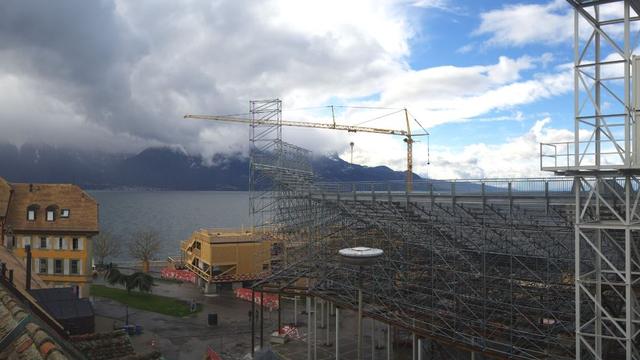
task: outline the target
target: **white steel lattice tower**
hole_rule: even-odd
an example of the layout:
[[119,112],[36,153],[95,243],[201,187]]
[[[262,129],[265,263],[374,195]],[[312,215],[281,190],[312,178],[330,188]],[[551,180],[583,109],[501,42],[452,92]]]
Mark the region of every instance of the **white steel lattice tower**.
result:
[[640,182],[637,176],[640,172],[639,128],[635,122],[638,92],[634,74],[640,70],[635,64],[635,54],[638,44],[640,1],[582,0],[568,0],[574,11],[574,92],[575,134],[572,142],[541,145],[541,168],[562,175],[574,175],[575,209],[575,300],[576,359],[640,359],[638,350],[640,311],[638,300],[640,273],[640,253],[637,245],[640,240]]

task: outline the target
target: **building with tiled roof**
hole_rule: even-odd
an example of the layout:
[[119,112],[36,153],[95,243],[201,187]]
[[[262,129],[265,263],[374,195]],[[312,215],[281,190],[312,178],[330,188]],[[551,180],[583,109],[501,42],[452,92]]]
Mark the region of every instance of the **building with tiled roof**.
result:
[[9,183],[0,178],[0,214],[4,203],[5,210],[1,225],[3,245],[17,257],[23,260],[26,256],[25,247],[29,245],[32,251],[32,272],[51,287],[78,286],[81,298],[87,296],[92,273],[91,269],[92,239],[99,232],[98,203],[79,187],[71,184],[43,184]]
[[0,360],[64,360],[68,359],[81,360],[158,360],[163,358],[161,352],[155,351],[137,354],[127,333],[122,330],[105,333],[98,333],[70,336],[64,327],[59,323],[28,293],[14,286],[4,273],[0,272]]
[[73,358],[69,357],[57,341],[53,339],[42,325],[38,323],[37,319],[31,314],[21,307],[19,301],[13,296],[0,283],[0,359],[32,359],[63,360]]

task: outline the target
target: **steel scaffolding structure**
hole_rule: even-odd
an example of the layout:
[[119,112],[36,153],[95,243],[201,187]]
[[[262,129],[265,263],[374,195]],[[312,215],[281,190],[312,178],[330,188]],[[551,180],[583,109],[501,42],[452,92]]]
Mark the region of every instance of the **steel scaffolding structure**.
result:
[[[364,285],[364,315],[416,334],[431,350],[476,352],[476,360],[485,356],[524,359],[554,358],[567,359],[574,357],[573,256],[572,218],[573,214],[572,178],[562,179],[541,179],[415,182],[413,192],[406,193],[403,182],[371,183],[317,183],[296,181],[282,184],[289,192],[280,200],[296,202],[296,206],[284,208],[279,234],[285,241],[285,267],[257,285],[260,290],[309,294],[326,300],[341,308],[354,309],[357,305],[357,291],[360,280]],[[368,246],[384,249],[384,258],[366,273],[356,267],[340,262],[337,249],[354,246]]]
[[[640,178],[640,128],[635,121],[640,95],[631,73],[640,73],[640,67],[634,67],[640,0],[567,0],[575,8],[574,81],[575,140],[569,143],[541,144],[541,168],[566,176],[552,179],[471,180],[459,181],[430,180],[417,183],[407,192],[402,182],[337,184],[314,182],[304,150],[282,143],[281,134],[271,149],[252,153],[252,164],[266,179],[271,207],[252,207],[259,218],[268,220],[257,226],[267,227],[283,241],[283,266],[255,286],[261,290],[305,295],[324,299],[343,309],[355,309],[359,284],[364,284],[364,315],[412,333],[416,344],[423,350],[448,352],[447,359],[469,352],[475,359],[489,357],[516,359],[638,359],[640,253]],[[337,249],[365,245],[385,250],[383,259],[366,272],[338,260]],[[313,339],[308,335],[309,359]]]
[[[283,142],[280,134],[251,152],[252,178],[262,181],[253,185],[252,206],[259,228],[267,229],[283,243],[283,266],[274,268],[271,276],[255,286],[260,290],[308,295],[326,300],[343,309],[356,308],[358,283],[364,284],[364,315],[413,333],[415,342],[431,352],[447,353],[448,357],[471,352],[478,358],[486,356],[522,359],[554,358],[567,359],[574,357],[573,254],[573,178],[547,179],[441,181],[415,182],[412,192],[407,192],[404,182],[368,183],[314,183],[308,160],[309,153],[303,149]],[[368,246],[384,249],[385,257],[366,273],[338,260],[338,248]],[[258,132],[255,126],[251,133],[278,133],[272,128]]]
[[638,324],[640,317],[638,298],[640,267],[638,244],[640,227],[638,206],[640,182],[636,176],[640,173],[638,129],[635,120],[638,102],[637,79],[632,78],[632,71],[638,71],[634,56],[637,46],[640,3],[636,0],[612,1],[590,1],[568,0],[575,10],[574,23],[574,95],[575,131],[573,143],[541,144],[541,169],[575,177],[575,283],[576,359],[638,359]]

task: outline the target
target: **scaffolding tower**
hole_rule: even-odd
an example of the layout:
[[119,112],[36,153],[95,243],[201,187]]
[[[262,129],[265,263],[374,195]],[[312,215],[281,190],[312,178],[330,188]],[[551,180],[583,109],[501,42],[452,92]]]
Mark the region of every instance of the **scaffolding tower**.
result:
[[640,161],[638,147],[638,127],[635,120],[637,102],[632,101],[632,95],[637,95],[632,70],[638,71],[634,63],[637,45],[640,4],[637,0],[611,1],[589,1],[569,0],[574,9],[574,95],[575,131],[573,143],[541,144],[541,169],[554,171],[558,174],[574,176],[575,216],[575,342],[576,359],[638,359],[638,326],[640,308],[638,302],[638,283],[640,272],[640,255],[637,250],[640,237],[640,214],[638,210]]

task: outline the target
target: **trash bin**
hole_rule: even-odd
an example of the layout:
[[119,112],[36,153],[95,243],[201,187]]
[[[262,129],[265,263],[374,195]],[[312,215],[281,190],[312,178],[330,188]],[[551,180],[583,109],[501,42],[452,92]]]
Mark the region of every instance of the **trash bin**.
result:
[[218,322],[218,317],[217,313],[209,313],[208,316],[208,325],[211,326],[217,326]]

